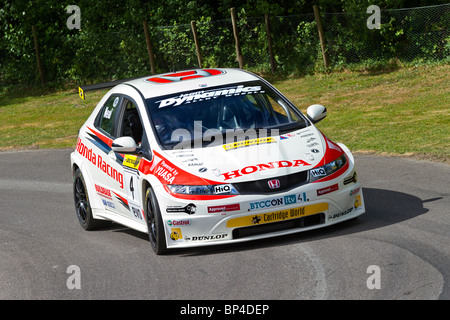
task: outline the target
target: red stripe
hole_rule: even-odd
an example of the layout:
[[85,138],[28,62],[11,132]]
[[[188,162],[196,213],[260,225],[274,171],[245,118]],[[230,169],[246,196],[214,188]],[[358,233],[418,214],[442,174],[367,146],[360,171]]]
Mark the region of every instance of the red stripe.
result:
[[125,203],[128,205],[128,200],[125,198],[124,198],[115,192],[113,190],[112,192]]
[[[153,151],[156,156],[161,159],[157,164],[152,162],[155,161],[155,157],[150,161],[143,158],[140,162],[138,170],[144,174],[152,174],[163,184],[169,184],[192,185],[210,185],[223,184],[223,182],[219,182],[203,178],[190,173],[179,167],[175,165],[171,162],[164,158],[162,155],[155,151]],[[160,167],[165,170],[172,174],[176,171],[175,177],[172,183],[170,183],[163,178],[162,176],[158,175],[157,171]],[[167,167],[173,168],[173,171],[168,170]],[[163,160],[165,165],[166,166],[162,166]]]
[[165,78],[153,77],[155,78],[150,78],[146,80],[149,81],[157,83],[169,83],[173,82],[172,80],[164,79]]
[[94,130],[89,127],[86,127],[100,139],[110,147],[111,147],[113,140],[105,136]]
[[201,75],[192,75],[194,76],[190,76],[184,77],[181,79],[182,81],[192,79],[205,77]]
[[173,77],[182,77],[186,76],[195,75],[196,73],[196,71],[189,71],[185,72],[180,72],[166,75],[164,76]]
[[215,69],[203,69],[203,71],[205,71],[209,73],[214,76],[215,75],[223,74],[222,73],[222,71]]

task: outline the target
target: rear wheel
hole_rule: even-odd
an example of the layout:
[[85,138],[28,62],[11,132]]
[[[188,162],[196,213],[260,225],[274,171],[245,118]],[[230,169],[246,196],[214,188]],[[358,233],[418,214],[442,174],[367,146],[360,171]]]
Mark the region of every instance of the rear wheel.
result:
[[145,203],[145,210],[146,218],[148,229],[149,239],[153,250],[157,255],[162,254],[167,251],[167,247],[165,237],[164,228],[159,207],[156,197],[152,188],[148,187],[146,192]]
[[80,169],[77,169],[74,174],[73,178],[74,180],[73,185],[73,189],[75,208],[78,220],[83,229],[88,230],[92,230],[99,227],[102,221],[95,220],[93,217],[85,182],[82,174]]

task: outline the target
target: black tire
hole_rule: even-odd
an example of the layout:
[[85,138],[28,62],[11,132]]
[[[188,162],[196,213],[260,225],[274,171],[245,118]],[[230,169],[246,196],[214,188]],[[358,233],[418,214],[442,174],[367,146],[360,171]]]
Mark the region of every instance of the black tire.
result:
[[93,230],[98,228],[103,225],[102,222],[93,218],[92,211],[90,204],[85,182],[82,174],[80,169],[77,169],[73,176],[73,189],[75,208],[78,220],[82,228],[86,230]]
[[153,190],[151,187],[148,187],[146,191],[145,202],[145,210],[146,218],[148,229],[148,233],[151,246],[153,250],[157,255],[164,254],[167,250],[164,228],[161,216],[159,205]]

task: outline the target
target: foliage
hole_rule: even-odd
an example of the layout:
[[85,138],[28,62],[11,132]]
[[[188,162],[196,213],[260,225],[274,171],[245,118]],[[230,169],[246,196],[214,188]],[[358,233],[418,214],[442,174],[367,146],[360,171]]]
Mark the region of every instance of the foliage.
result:
[[[382,29],[369,30],[365,27],[368,16],[366,9],[372,0],[277,0],[216,0],[128,0],[121,2],[109,0],[94,1],[78,0],[77,4],[81,10],[81,30],[67,28],[66,22],[71,13],[66,11],[69,2],[56,0],[3,0],[0,9],[0,86],[3,90],[10,86],[40,86],[40,81],[31,26],[36,28],[40,50],[48,86],[55,87],[74,82],[82,84],[145,75],[151,73],[142,21],[148,21],[158,72],[198,67],[196,52],[190,27],[191,21],[196,20],[204,67],[238,67],[230,16],[230,8],[236,6],[239,18],[238,25],[246,68],[256,72],[268,72],[270,68],[264,13],[269,13],[271,18],[273,47],[278,74],[304,74],[323,69],[323,65],[317,27],[312,10],[313,4],[319,3],[327,44],[326,48],[333,68],[348,67],[353,64],[398,59],[406,63],[416,63],[434,60],[448,60],[450,52],[450,5],[435,6],[447,0],[379,0],[378,4],[382,10]],[[396,9],[416,6],[429,6],[419,9]]]

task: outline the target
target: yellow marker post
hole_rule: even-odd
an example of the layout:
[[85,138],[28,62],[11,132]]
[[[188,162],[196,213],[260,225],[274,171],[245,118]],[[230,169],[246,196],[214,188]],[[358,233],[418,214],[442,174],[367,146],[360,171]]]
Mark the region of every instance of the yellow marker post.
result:
[[81,99],[85,100],[84,92],[82,88],[80,86],[79,89],[79,95]]

